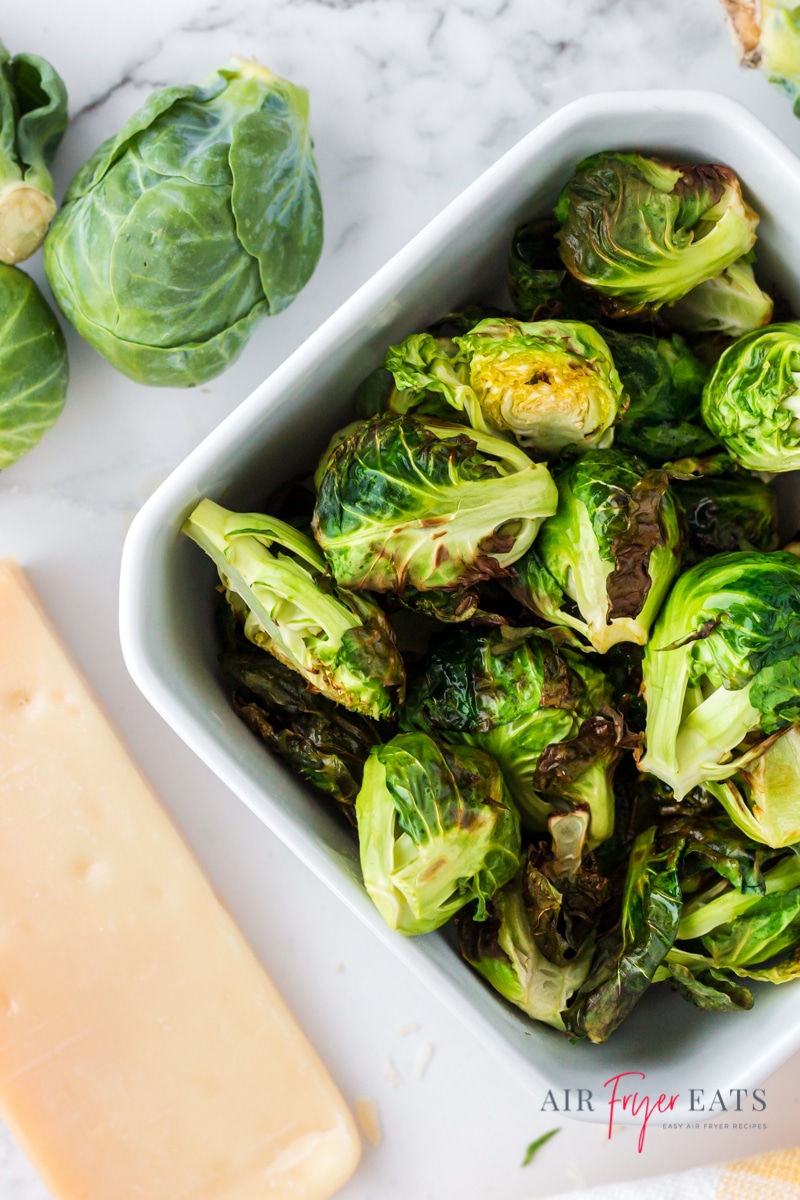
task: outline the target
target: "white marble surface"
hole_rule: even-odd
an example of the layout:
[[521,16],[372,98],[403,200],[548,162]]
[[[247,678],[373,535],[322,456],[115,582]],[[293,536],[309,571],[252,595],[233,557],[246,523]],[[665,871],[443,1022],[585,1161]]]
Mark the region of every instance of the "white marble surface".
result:
[[[159,481],[325,317],[450,199],[543,117],[573,97],[605,89],[708,87],[739,98],[800,153],[800,127],[784,98],[757,75],[738,71],[715,0],[458,0],[137,0],[136,5],[94,0],[41,0],[5,7],[1,33],[10,49],[39,52],[53,60],[69,87],[73,120],[56,167],[60,189],[101,139],[113,132],[156,86],[199,80],[233,53],[252,55],[309,89],[326,212],[326,247],[320,269],[294,308],[261,326],[237,365],[199,392],[148,391],[124,379],[71,335],[72,381],[68,406],[59,425],[31,455],[0,476],[0,553],[20,558],[72,648],[348,1098],[370,1094],[380,1105],[386,1138],[378,1149],[367,1147],[358,1173],[341,1193],[343,1200],[528,1200],[589,1183],[640,1176],[788,1145],[796,1140],[800,1111],[796,1059],[767,1082],[766,1130],[650,1131],[644,1155],[637,1155],[632,1130],[606,1140],[605,1131],[539,1112],[542,1099],[525,1092],[192,755],[148,707],[125,674],[118,645],[116,615],[120,551],[129,519]],[[1,1200],[46,1200],[46,1192],[8,1134],[0,1129]],[[528,1169],[519,1166],[527,1142],[556,1123],[563,1129]],[[422,1079],[413,1077],[428,1045],[434,1053]]]

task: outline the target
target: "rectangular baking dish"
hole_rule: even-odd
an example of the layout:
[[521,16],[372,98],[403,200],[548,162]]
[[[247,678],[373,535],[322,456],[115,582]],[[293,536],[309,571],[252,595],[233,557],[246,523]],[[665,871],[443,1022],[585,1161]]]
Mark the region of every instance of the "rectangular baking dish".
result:
[[[654,988],[606,1045],[570,1044],[561,1034],[533,1023],[490,991],[467,967],[442,933],[409,940],[388,931],[362,887],[355,843],[317,798],[272,758],[231,711],[220,681],[212,621],[214,569],[179,531],[185,516],[204,495],[235,509],[250,510],[278,483],[313,463],[333,431],[351,419],[352,393],[363,377],[382,360],[386,347],[468,299],[502,300],[505,262],[512,230],[524,219],[548,212],[577,161],[600,149],[644,149],[680,159],[723,162],[736,170],[761,218],[758,247],[760,281],[774,283],[800,308],[800,162],[744,108],[711,92],[630,92],[595,96],[574,102],[544,121],[464,192],[338,310],[171,474],[136,516],[127,538],[122,562],[120,624],[123,651],[130,674],[150,702],[187,744],[540,1097],[543,1089],[588,1088],[603,1098],[605,1081],[623,1071],[644,1072],[647,1084],[632,1076],[630,1088],[681,1096],[668,1121],[688,1109],[690,1087],[712,1092],[757,1086],[800,1046],[800,983],[758,987],[755,1009],[749,1013],[711,1014],[698,1011],[664,987]],[[800,526],[800,492],[794,476],[782,480],[782,509],[788,530]],[[606,1106],[575,1116],[607,1121]]]

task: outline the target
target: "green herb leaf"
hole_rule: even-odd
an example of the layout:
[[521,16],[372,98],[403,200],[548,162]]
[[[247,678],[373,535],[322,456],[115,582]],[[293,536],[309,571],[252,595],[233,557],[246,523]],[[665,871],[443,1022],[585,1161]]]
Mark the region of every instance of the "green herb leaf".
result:
[[528,1166],[540,1149],[560,1131],[560,1127],[547,1132],[529,1144],[521,1164],[522,1168]]

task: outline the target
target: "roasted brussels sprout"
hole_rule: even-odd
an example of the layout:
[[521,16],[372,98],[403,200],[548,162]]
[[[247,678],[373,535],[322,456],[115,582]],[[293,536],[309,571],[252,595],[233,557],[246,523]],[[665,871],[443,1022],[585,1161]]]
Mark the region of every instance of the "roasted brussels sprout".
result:
[[590,972],[563,1014],[566,1029],[572,1036],[585,1037],[596,1043],[603,1043],[629,1014],[655,978],[658,968],[673,945],[678,929],[683,905],[677,872],[684,843],[670,838],[665,846],[658,841],[656,828],[652,827],[638,836],[631,852],[623,893],[621,913],[617,925],[598,939]]
[[155,93],[114,138],[104,143],[74,178],[45,244],[45,268],[57,302],[79,333],[117,368],[138,382],[153,385],[189,386],[204,382],[226,368],[240,352],[260,318],[286,308],[309,279],[318,261],[322,242],[322,211],[308,122],[308,94],[254,62],[235,58],[200,87],[171,87]]
[[660,337],[603,328],[603,332],[630,403],[615,432],[615,446],[634,451],[639,456],[658,465],[677,457],[703,454],[717,444],[717,439],[700,420],[700,404],[708,370],[679,335]]
[[[687,899],[678,928],[676,941],[666,957],[664,968],[670,972],[673,982],[700,1007],[751,1007],[754,999],[748,989],[735,986],[735,979],[740,978],[782,983],[800,976],[800,857],[792,850],[773,856],[765,867],[759,887],[744,886],[733,878],[717,875],[706,889],[696,892]],[[714,992],[720,992],[728,999],[715,1002]]]
[[514,597],[548,622],[570,627],[586,638],[599,653],[622,641],[645,644],[653,621],[679,569],[681,539],[678,512],[666,472],[649,470],[642,461],[619,450],[589,451],[557,477],[559,500],[557,515],[545,521],[535,544],[517,564],[517,577],[505,584]]
[[[739,550],[774,551],[779,545],[776,496],[771,487],[760,478],[739,470],[728,460],[729,466],[725,473],[700,474],[687,479],[673,473],[672,484],[685,519],[687,537],[685,561],[689,565],[717,554]],[[676,471],[681,467],[680,461],[669,466]]]
[[694,566],[679,578],[665,605],[646,648],[643,669],[643,689],[647,704],[646,751],[640,767],[667,783],[679,801],[698,785],[728,778],[759,755],[758,740],[800,720],[800,560],[790,553],[739,552],[715,556]]
[[57,420],[65,403],[69,374],[66,343],[57,319],[33,280],[17,268],[0,263],[0,308],[3,330],[0,342],[0,469],[6,468],[32,449]]
[[573,276],[602,293],[604,310],[612,317],[654,311],[685,296],[692,289],[715,276],[751,250],[759,217],[743,199],[738,178],[729,168],[713,164],[691,165],[674,163],[633,153],[601,152],[582,161],[558,200],[554,214],[562,226],[559,235],[562,260]]
[[750,258],[750,254],[736,261],[718,275],[698,286],[674,304],[664,310],[665,317],[672,326],[694,336],[706,333],[723,333],[736,338],[768,324],[772,318],[774,305],[771,297],[757,286]]
[[0,263],[13,264],[29,258],[41,245],[56,209],[49,166],[67,127],[67,94],[63,81],[50,64],[38,56],[22,53],[12,57],[0,41]]
[[400,344],[389,347],[384,362],[384,367],[394,379],[394,388],[387,396],[385,404],[380,411],[403,414],[414,410],[417,416],[431,415],[455,421],[462,412],[471,427],[482,432],[492,432],[484,418],[477,398],[469,383],[469,365],[453,340],[448,337],[436,337],[430,331],[410,335]]
[[362,782],[364,764],[372,747],[384,740],[382,727],[371,720],[349,711],[312,688],[300,674],[247,640],[240,622],[225,600],[220,615],[223,643],[220,665],[225,675],[233,682],[232,705],[238,716],[293,771],[318,791],[336,801],[349,821],[355,825],[355,801]]
[[462,955],[503,997],[531,1017],[560,1030],[565,1029],[561,1014],[589,972],[595,944],[595,929],[608,893],[608,883],[598,872],[594,863],[586,862],[572,879],[552,875],[552,863],[539,847],[530,847],[525,863],[513,881],[497,892],[488,905],[488,917],[483,923],[472,920],[468,909],[462,910],[457,919]]
[[800,321],[772,325],[744,336],[723,352],[705,387],[702,406],[704,420],[735,462],[752,470],[777,473],[800,468]]
[[544,517],[556,511],[556,488],[545,466],[533,463],[522,450],[498,438],[432,419],[390,416],[362,423],[327,456],[321,476],[313,529],[337,580],[343,587],[384,592],[462,590],[482,580],[507,575],[507,568],[528,549]]
[[793,725],[767,742],[764,752],[729,779],[718,782],[709,781],[704,786],[722,805],[733,823],[755,841],[769,847],[778,848],[800,845],[800,729]]
[[389,926],[408,936],[436,930],[472,899],[477,901],[476,920],[485,918],[487,901],[517,872],[521,853],[519,818],[506,789],[499,767],[490,756],[473,747],[439,745],[425,733],[404,733],[370,752],[356,806],[362,870],[366,890]]
[[620,716],[610,707],[611,689],[600,670],[590,665],[582,653],[559,647],[553,635],[535,630],[501,627],[487,630],[461,630],[445,633],[434,643],[412,685],[400,721],[405,728],[428,729],[447,742],[472,744],[491,754],[499,764],[512,795],[529,829],[546,830],[554,812],[564,812],[576,804],[589,812],[587,846],[594,846],[612,834],[614,817],[613,772],[621,753],[624,731]]
[[429,334],[414,335],[388,353],[385,364],[392,372],[400,392],[394,406],[399,408],[407,391],[410,405],[431,391],[442,395],[452,407],[465,413],[472,428],[491,433],[511,433],[520,444],[550,456],[566,448],[578,452],[593,446],[610,444],[613,438],[612,427],[625,403],[622,388],[606,343],[592,327],[579,321],[544,321],[525,323],[508,318],[489,318],[444,345]]
[[336,588],[327,577],[325,560],[314,542],[289,525],[265,515],[232,513],[209,500],[201,501],[182,528],[213,560],[234,607],[244,618],[244,632],[248,639],[300,674],[324,696],[374,719],[390,717],[404,692],[405,673],[391,628],[375,600]]
[[526,322],[567,316],[583,320],[598,320],[602,316],[598,296],[576,284],[565,268],[558,251],[557,235],[560,227],[558,221],[551,219],[537,219],[519,227],[514,233],[508,265],[508,279],[509,291],[516,315]]

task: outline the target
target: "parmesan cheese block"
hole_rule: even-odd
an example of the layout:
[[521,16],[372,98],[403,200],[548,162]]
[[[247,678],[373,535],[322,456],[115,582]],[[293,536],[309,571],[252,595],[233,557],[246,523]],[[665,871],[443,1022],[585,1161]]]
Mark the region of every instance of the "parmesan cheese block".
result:
[[351,1116],[326,1071],[52,632],[18,567],[0,561],[0,1110],[57,1200],[320,1200],[336,1191],[355,1169],[360,1147]]

